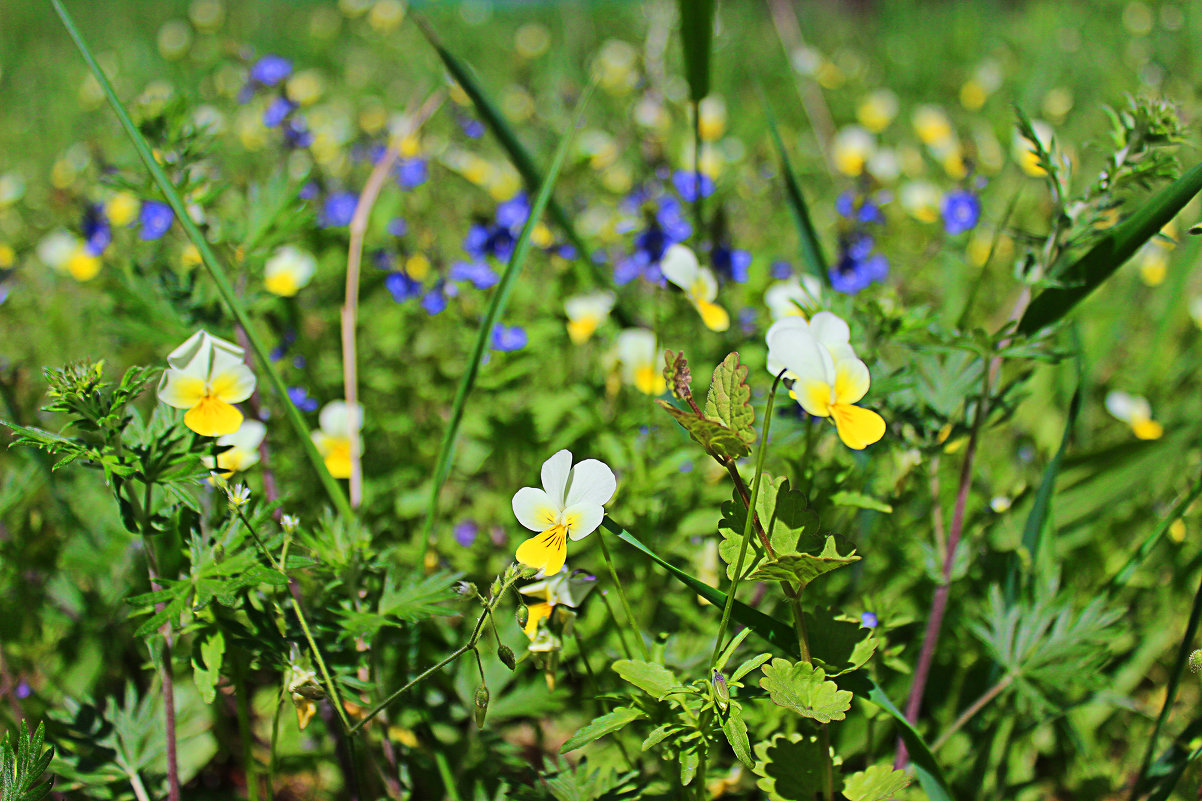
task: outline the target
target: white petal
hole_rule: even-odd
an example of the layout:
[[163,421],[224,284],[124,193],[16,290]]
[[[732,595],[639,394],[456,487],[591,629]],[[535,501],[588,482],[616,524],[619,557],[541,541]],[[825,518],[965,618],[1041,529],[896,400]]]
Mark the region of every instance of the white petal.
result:
[[864,363],[857,359],[837,361],[835,368],[834,396],[836,402],[844,404],[854,404],[864,397],[870,387],[870,377],[868,369]]
[[247,418],[236,432],[222,436],[217,438],[217,445],[223,447],[233,446],[241,450],[256,450],[265,436],[266,428],[262,422]]
[[358,431],[362,425],[363,411],[361,406],[357,404],[353,414],[345,401],[336,400],[328,403],[324,406],[319,416],[319,424],[322,430],[331,435],[347,437],[353,431]]
[[660,264],[662,274],[669,281],[687,292],[691,289],[700,269],[696,255],[688,247],[678,244],[674,244],[665,251]]
[[[203,329],[196,332],[167,356],[168,363],[174,368],[183,372],[187,372],[190,365],[197,361],[197,357],[203,352],[207,352],[210,335]],[[203,365],[196,368],[207,372],[207,357]]]
[[571,472],[572,456],[571,452],[565,449],[559,451],[545,461],[541,469],[541,479],[544,490],[558,510],[565,506],[566,489]]
[[822,311],[814,315],[810,321],[810,331],[818,340],[829,347],[849,343],[850,333],[848,324],[836,315],[828,311]]
[[564,520],[570,524],[568,531],[569,537],[574,541],[579,540],[589,535],[599,527],[604,517],[604,509],[599,505],[585,502],[564,509]]
[[600,506],[608,502],[612,497],[616,489],[616,478],[612,470],[604,463],[595,459],[586,459],[571,469],[567,488],[565,506],[574,506],[581,503],[591,503]]
[[656,356],[656,342],[654,333],[648,329],[632,328],[620,332],[615,343],[615,351],[620,362],[628,366],[636,366],[643,365],[653,362]]
[[242,402],[251,396],[256,385],[256,379],[252,371],[244,364],[239,362],[231,364],[223,365],[221,369],[212,371],[208,385],[209,391],[214,396],[230,404]]
[[831,384],[834,380],[834,362],[830,351],[807,331],[795,328],[777,331],[770,341],[770,358],[774,364],[782,364],[801,380],[816,380]]
[[712,303],[717,296],[718,288],[717,281],[712,271],[708,268],[699,268],[695,280],[688,290],[688,294],[694,299],[698,299]]
[[553,500],[547,493],[540,489],[531,487],[522,487],[512,498],[512,508],[517,519],[525,527],[532,531],[541,532],[549,528],[554,524],[561,507],[555,504]]
[[601,291],[584,295],[575,296],[565,299],[564,304],[565,312],[570,320],[576,320],[585,317],[592,317],[603,319],[608,315],[614,306],[615,296],[613,292],[607,291]]
[[1108,393],[1105,403],[1107,409],[1115,418],[1128,423],[1151,419],[1151,408],[1149,402],[1143,397],[1130,394],[1120,390],[1115,390]]

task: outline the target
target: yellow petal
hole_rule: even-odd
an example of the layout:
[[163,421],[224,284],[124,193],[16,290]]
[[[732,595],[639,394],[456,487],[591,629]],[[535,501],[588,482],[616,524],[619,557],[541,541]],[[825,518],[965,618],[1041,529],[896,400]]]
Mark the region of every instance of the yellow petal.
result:
[[711,330],[717,332],[726,331],[730,325],[730,317],[726,310],[717,304],[699,298],[694,302],[705,326]]
[[1163,426],[1159,423],[1150,419],[1138,419],[1131,422],[1132,430],[1136,437],[1142,440],[1152,440],[1159,439],[1163,434]]
[[542,569],[545,575],[553,575],[561,570],[566,560],[566,548],[567,535],[565,529],[559,526],[555,526],[523,542],[516,551],[516,561],[531,567]]
[[190,409],[200,403],[205,396],[205,384],[202,378],[185,374],[173,369],[168,369],[164,374],[157,391],[160,400],[170,406],[177,408]]
[[215,437],[234,433],[242,424],[243,416],[237,408],[215,397],[205,397],[186,413],[184,420],[186,426],[201,436]]
[[97,275],[101,267],[101,262],[99,258],[90,254],[81,246],[67,259],[66,269],[77,281],[84,282],[89,281]]
[[802,378],[795,381],[792,393],[806,412],[812,415],[820,417],[829,417],[833,412],[834,404],[831,403],[832,389],[831,385],[822,380],[806,379]]
[[666,383],[661,371],[657,370],[651,365],[644,365],[634,370],[634,384],[637,389],[645,394],[652,395],[660,395],[666,390]]
[[537,632],[540,621],[549,618],[553,610],[552,604],[547,603],[536,603],[527,607],[529,615],[527,623],[523,630],[528,638],[533,639]]
[[299,289],[299,285],[295,275],[291,272],[285,271],[279,271],[265,276],[265,288],[270,292],[278,296],[285,297],[294,297]]
[[885,433],[886,425],[882,417],[873,411],[852,405],[835,403],[829,406],[840,438],[847,447],[860,450],[880,440]]
[[583,344],[593,335],[601,320],[597,316],[587,315],[576,319],[568,320],[567,329],[572,343],[578,345]]
[[315,435],[314,440],[317,447],[324,459],[325,464],[333,478],[348,479],[351,473],[350,441],[348,437],[333,437],[327,436],[319,439]]

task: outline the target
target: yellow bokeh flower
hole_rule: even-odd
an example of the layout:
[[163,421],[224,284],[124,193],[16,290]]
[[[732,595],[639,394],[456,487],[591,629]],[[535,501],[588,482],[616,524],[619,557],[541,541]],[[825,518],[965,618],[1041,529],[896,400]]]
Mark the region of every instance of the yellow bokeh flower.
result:
[[218,437],[238,431],[243,422],[243,415],[233,404],[246,400],[255,389],[255,376],[243,362],[244,350],[201,329],[168,355],[169,368],[165,371],[156,392],[161,401],[176,408],[187,409],[184,420],[186,426],[202,436]]
[[866,164],[876,149],[875,139],[869,131],[857,125],[850,125],[842,127],[831,140],[831,156],[835,169],[841,173],[850,177],[857,177],[862,173]]
[[337,400],[325,405],[319,415],[319,430],[312,433],[312,439],[328,470],[334,478],[349,478],[351,474],[351,436],[358,439],[360,455],[363,451],[363,442],[359,432],[362,425],[362,407],[357,405],[353,410],[345,401]]
[[570,297],[564,300],[564,308],[568,319],[567,328],[569,336],[573,344],[580,345],[589,340],[600,325],[607,320],[615,302],[615,294],[609,291],[599,291],[592,293]]
[[656,396],[662,394],[666,388],[666,383],[662,373],[662,358],[658,349],[654,333],[648,329],[638,328],[625,329],[619,334],[615,343],[614,354],[621,368],[621,375],[623,382],[633,386],[645,394]]
[[897,115],[899,106],[897,94],[885,87],[874,91],[863,98],[857,108],[856,115],[860,124],[870,132],[879,133],[886,129]]
[[290,245],[286,245],[277,249],[273,255],[266,261],[264,274],[265,288],[271,293],[284,297],[291,297],[310,282],[317,269],[317,263],[312,254]]
[[223,449],[214,460],[211,456],[204,457],[203,461],[210,470],[216,470],[227,479],[235,473],[244,471],[260,461],[259,447],[265,436],[266,426],[258,420],[245,419],[237,431],[218,437],[216,441],[217,448]]
[[542,570],[547,577],[561,572],[566,560],[568,539],[579,540],[591,534],[601,523],[604,516],[604,506],[612,497],[616,489],[616,478],[610,468],[599,460],[587,459],[573,466],[571,452],[565,449],[558,452],[544,462],[541,472],[542,488],[523,487],[512,497],[512,509],[519,522],[537,535],[526,540],[516,549],[517,562]]

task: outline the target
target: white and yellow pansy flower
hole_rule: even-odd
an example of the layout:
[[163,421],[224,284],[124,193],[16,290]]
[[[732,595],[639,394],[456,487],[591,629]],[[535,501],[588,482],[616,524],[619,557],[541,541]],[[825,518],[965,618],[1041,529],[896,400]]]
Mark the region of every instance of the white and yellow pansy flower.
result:
[[259,447],[263,440],[266,432],[266,426],[258,420],[246,419],[236,432],[218,437],[216,443],[217,447],[226,449],[217,455],[216,461],[211,456],[202,458],[209,470],[217,470],[221,476],[227,479],[235,473],[244,471],[260,461]]
[[863,98],[857,107],[856,114],[858,120],[863,127],[874,133],[879,133],[886,129],[897,115],[899,107],[898,95],[887,88],[880,88],[870,93]]
[[730,317],[726,310],[713,302],[717,296],[718,286],[716,278],[710,269],[701,266],[692,250],[682,244],[673,244],[667,249],[661,261],[661,271],[666,279],[683,290],[700,315],[707,328],[714,331],[725,331],[730,327]]
[[256,383],[255,375],[243,362],[244,350],[201,329],[168,355],[169,368],[165,371],[157,390],[158,399],[170,406],[188,410],[184,418],[185,426],[202,436],[218,437],[238,431],[243,422],[243,415],[233,404],[246,400],[254,390]]
[[360,455],[364,449],[360,432],[362,425],[362,407],[357,404],[353,409],[345,401],[337,400],[326,404],[321,411],[319,417],[320,430],[313,432],[311,437],[329,472],[335,478],[349,478],[351,474],[351,436],[358,438]]
[[568,319],[567,330],[572,343],[579,345],[589,340],[596,330],[609,316],[615,302],[615,294],[610,291],[600,291],[588,294],[573,296],[565,299],[564,308]]
[[1128,424],[1136,437],[1142,440],[1152,440],[1160,438],[1163,434],[1163,425],[1153,420],[1150,404],[1145,398],[1119,390],[1113,390],[1105,397],[1105,407],[1112,416]]
[[614,353],[620,365],[622,380],[645,394],[656,396],[662,394],[666,388],[666,382],[663,376],[661,358],[654,333],[648,329],[632,328],[621,331],[615,343]]
[[821,304],[822,286],[820,280],[814,275],[804,274],[798,277],[774,283],[765,291],[764,300],[774,321],[792,316],[807,317]]
[[541,569],[546,576],[551,576],[561,571],[566,560],[568,538],[579,540],[596,530],[605,515],[603,505],[611,499],[616,489],[616,478],[608,466],[596,459],[587,459],[573,466],[571,452],[565,449],[556,453],[543,464],[541,474],[543,488],[523,487],[512,498],[512,508],[519,522],[528,529],[539,533],[523,542],[516,551],[517,562]]
[[537,634],[540,623],[550,617],[555,607],[561,605],[576,609],[596,584],[596,577],[581,570],[569,571],[565,569],[549,577],[521,588],[520,594],[538,597],[541,601],[527,605],[528,618],[523,630],[527,637],[533,640]]
[[846,323],[830,312],[821,312],[807,325],[799,318],[788,318],[773,325],[767,336],[770,366],[780,365],[793,380],[792,394],[805,411],[814,416],[832,418],[842,443],[857,451],[880,440],[886,431],[885,421],[877,413],[855,405],[866,393],[870,384],[869,370],[846,342]]
[[839,172],[850,177],[858,177],[864,170],[865,166],[876,150],[876,139],[867,129],[857,125],[847,125],[837,131],[831,142],[831,156],[834,167]]
[[312,254],[290,245],[279,247],[265,263],[265,288],[270,292],[282,297],[291,297],[310,282],[317,269],[317,262]]

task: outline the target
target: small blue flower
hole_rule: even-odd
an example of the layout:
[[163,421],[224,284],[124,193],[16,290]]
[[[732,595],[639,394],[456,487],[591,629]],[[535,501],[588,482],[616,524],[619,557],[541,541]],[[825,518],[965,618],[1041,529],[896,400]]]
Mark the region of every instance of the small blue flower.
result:
[[738,314],[738,319],[741,329],[745,335],[750,336],[756,332],[756,323],[757,309],[750,307],[743,307]]
[[528,334],[519,326],[507,327],[497,322],[492,333],[492,349],[504,352],[510,352],[522,349],[528,344]]
[[293,387],[289,387],[287,391],[290,400],[301,412],[310,412],[314,411],[318,408],[319,404],[317,400],[308,395],[307,390],[302,387],[297,386]]
[[320,188],[316,181],[310,181],[303,185],[298,193],[298,197],[302,199],[308,200],[316,198],[320,192]]
[[439,282],[422,297],[421,303],[426,312],[432,316],[439,314],[447,308],[447,300],[443,283]]
[[298,148],[309,147],[313,141],[313,137],[307,126],[305,119],[300,115],[294,115],[285,119],[282,129],[284,135],[285,143],[291,147]]
[[395,217],[388,222],[386,229],[391,236],[401,237],[405,236],[408,231],[407,221],[399,217]]
[[476,289],[488,289],[495,285],[499,279],[497,274],[485,261],[457,261],[452,264],[449,273],[450,280],[458,281],[470,281]]
[[499,204],[496,211],[496,224],[510,230],[519,229],[524,225],[529,215],[530,207],[525,193],[520,192],[514,197]]
[[298,106],[284,96],[275,97],[263,114],[263,124],[269,128],[274,128],[279,126]]
[[251,67],[249,75],[250,80],[264,86],[274,86],[286,78],[291,74],[292,66],[288,59],[275,55],[264,55]]
[[700,198],[709,197],[714,191],[714,180],[707,174],[681,170],[673,173],[672,178],[673,184],[677,192],[683,200],[690,203],[695,202],[699,199],[698,192],[700,192]]
[[351,222],[357,206],[358,197],[354,192],[335,192],[328,196],[319,215],[319,224],[323,227],[345,227]]
[[420,158],[413,158],[400,160],[395,168],[396,179],[401,188],[412,189],[425,183],[428,177],[428,163],[426,159]]
[[14,693],[16,698],[20,700],[23,700],[29,697],[33,691],[30,685],[26,681],[21,680],[15,689]]
[[112,240],[112,233],[110,224],[101,205],[93,204],[86,207],[82,223],[82,230],[87,251],[91,256],[100,256],[107,248]]
[[738,283],[746,283],[748,279],[748,271],[752,258],[750,253],[744,250],[734,249],[726,245],[714,246],[711,256],[711,261],[715,271],[718,275]]
[[790,278],[793,272],[790,262],[783,260],[777,260],[772,263],[770,270],[771,274],[774,279],[783,280]]
[[953,236],[973,229],[978,223],[981,211],[981,205],[977,196],[968,190],[956,189],[946,194],[942,204],[942,215],[946,233]]
[[872,612],[864,612],[861,616],[861,626],[869,628],[873,628],[877,626],[879,622],[876,614]]
[[839,216],[857,223],[873,223],[882,224],[886,221],[880,207],[890,199],[889,193],[881,192],[872,197],[864,196],[858,196],[849,191],[843,193],[836,199],[835,208]]
[[483,124],[479,121],[467,115],[457,115],[459,124],[464,134],[470,138],[477,139],[483,136],[485,129]]
[[418,297],[422,294],[422,285],[403,272],[397,271],[389,274],[385,280],[385,285],[397,303],[402,303],[413,298]]
[[464,520],[454,526],[453,530],[453,534],[456,541],[460,546],[466,548],[471,546],[476,539],[479,531],[477,524],[471,520]]
[[882,281],[888,276],[888,260],[881,254],[872,252],[873,242],[871,237],[862,233],[853,233],[852,236],[843,240],[838,262],[830,269],[829,274],[832,287],[837,291],[847,294],[855,294],[874,282]]
[[143,201],[139,217],[140,230],[139,238],[144,241],[153,241],[162,237],[170,228],[174,219],[174,212],[168,204],[160,201]]

